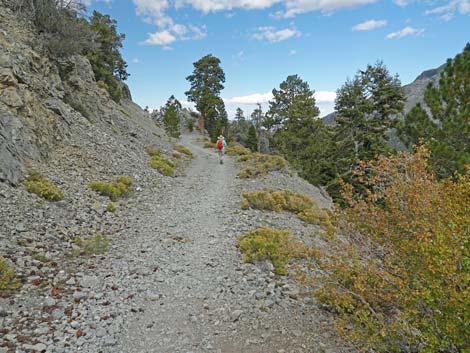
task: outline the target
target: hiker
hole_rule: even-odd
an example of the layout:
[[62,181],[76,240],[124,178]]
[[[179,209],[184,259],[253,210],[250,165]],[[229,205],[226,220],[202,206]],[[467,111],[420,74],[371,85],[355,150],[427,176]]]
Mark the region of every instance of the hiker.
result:
[[219,158],[219,163],[222,164],[223,164],[223,157],[225,150],[225,149],[227,146],[227,144],[223,135],[220,135],[216,144],[217,149]]

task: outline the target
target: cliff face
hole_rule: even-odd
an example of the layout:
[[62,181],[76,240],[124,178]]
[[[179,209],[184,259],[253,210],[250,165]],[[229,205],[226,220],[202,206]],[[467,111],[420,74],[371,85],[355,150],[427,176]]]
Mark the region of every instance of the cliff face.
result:
[[15,14],[6,5],[6,0],[0,0],[0,180],[14,185],[18,184],[30,166],[54,163],[60,165],[59,161],[63,158],[70,159],[65,150],[75,149],[88,162],[84,167],[103,170],[112,167],[114,158],[123,161],[123,165],[134,165],[146,157],[143,151],[146,144],[166,144],[158,137],[164,135],[141,108],[132,102],[128,88],[124,86],[124,99],[118,104],[113,101],[105,90],[97,86],[91,66],[85,57],[75,56],[64,59],[51,59],[46,56],[32,24],[22,17]]

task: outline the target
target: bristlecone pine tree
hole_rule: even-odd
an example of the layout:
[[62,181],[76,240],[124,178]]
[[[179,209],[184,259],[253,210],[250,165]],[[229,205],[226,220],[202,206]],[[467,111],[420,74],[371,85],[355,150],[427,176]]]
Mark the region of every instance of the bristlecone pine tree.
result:
[[431,165],[439,177],[445,177],[452,176],[455,172],[464,173],[466,165],[470,165],[470,42],[462,52],[453,59],[449,59],[445,68],[441,75],[438,87],[430,83],[425,92],[424,100],[427,108],[419,104],[414,107],[407,115],[403,123],[398,129],[402,141],[409,146],[416,144],[421,140],[426,142],[431,151]]
[[[191,86],[189,90],[185,93],[190,101],[195,103],[197,109],[200,113],[200,118],[199,123],[200,133],[204,135],[205,129],[205,118],[207,114],[212,112],[214,117],[222,112],[221,106],[223,106],[223,102],[219,95],[221,90],[224,88],[225,76],[224,72],[220,66],[220,60],[216,57],[210,54],[205,56],[193,64],[194,68],[193,73],[186,78],[189,82]],[[217,114],[214,113],[215,110]]]

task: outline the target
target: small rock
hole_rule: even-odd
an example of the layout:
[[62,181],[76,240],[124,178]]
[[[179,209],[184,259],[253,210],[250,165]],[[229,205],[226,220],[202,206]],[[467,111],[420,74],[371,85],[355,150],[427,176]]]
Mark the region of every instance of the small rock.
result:
[[233,311],[230,315],[230,318],[232,322],[234,322],[238,321],[242,313],[243,313],[242,310],[237,310]]
[[64,311],[61,309],[57,308],[52,311],[51,315],[54,320],[60,320],[64,315]]
[[15,228],[17,232],[25,232],[27,229],[24,223],[18,223]]
[[56,300],[54,298],[48,297],[47,297],[44,302],[44,306],[52,306],[56,304]]

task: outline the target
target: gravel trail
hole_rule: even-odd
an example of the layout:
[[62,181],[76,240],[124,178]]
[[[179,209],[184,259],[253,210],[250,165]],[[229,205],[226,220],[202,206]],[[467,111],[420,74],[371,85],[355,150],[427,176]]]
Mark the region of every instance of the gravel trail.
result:
[[295,222],[302,232],[309,230],[290,216],[240,210],[241,192],[257,186],[261,181],[243,181],[236,178],[238,168],[230,157],[226,156],[224,165],[218,165],[215,152],[200,147],[193,136],[185,136],[182,143],[191,149],[195,157],[186,170],[186,175],[174,179],[163,187],[157,185],[153,191],[143,193],[135,200],[136,217],[130,220],[127,229],[116,238],[111,252],[96,265],[96,272],[89,278],[85,275],[85,286],[92,293],[85,309],[91,328],[81,350],[95,353],[98,347],[104,352],[136,353],[219,352],[225,353],[246,352],[346,352],[332,332],[329,319],[316,305],[309,294],[291,278],[274,276],[271,263],[245,264],[236,246],[237,236],[260,225],[285,226]]

